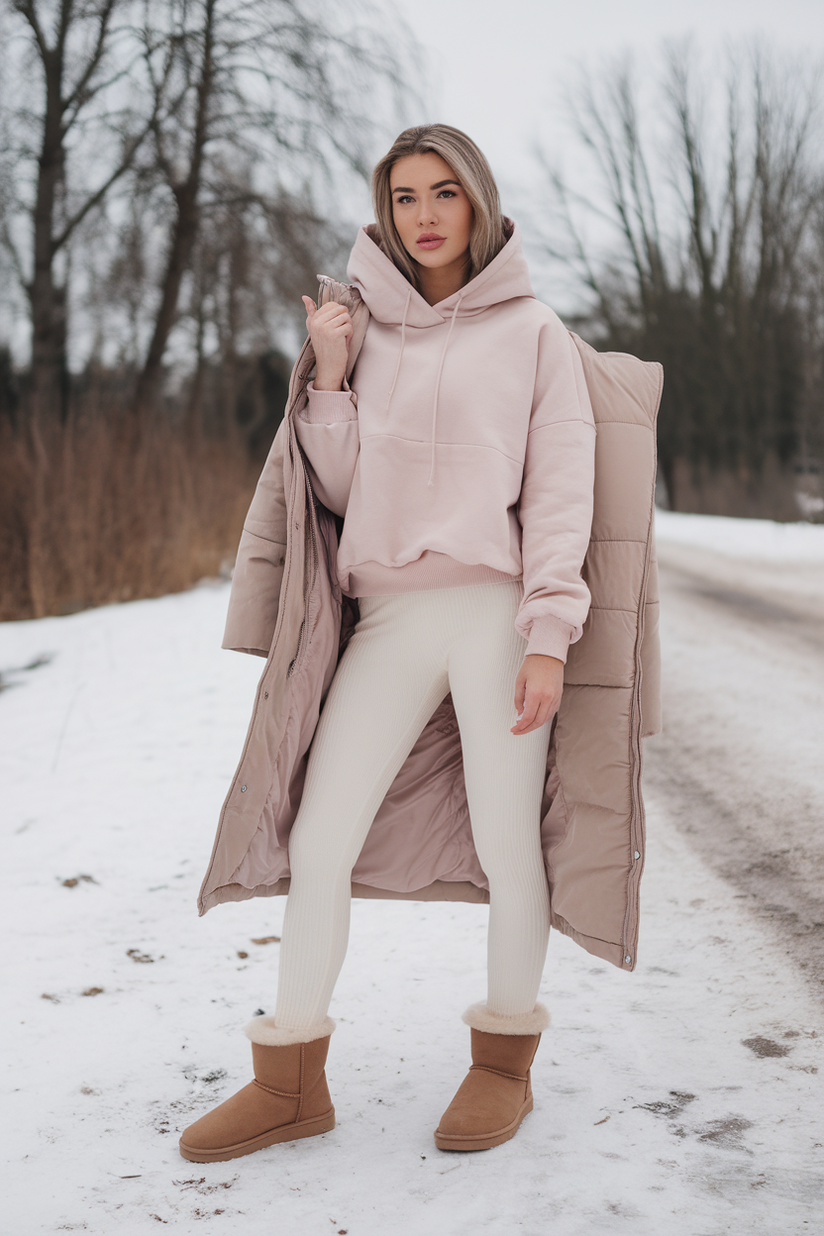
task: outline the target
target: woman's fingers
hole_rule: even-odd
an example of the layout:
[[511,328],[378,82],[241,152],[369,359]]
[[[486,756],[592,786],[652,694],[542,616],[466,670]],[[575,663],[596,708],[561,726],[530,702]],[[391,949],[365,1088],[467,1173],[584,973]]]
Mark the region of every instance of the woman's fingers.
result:
[[526,732],[530,729],[541,724],[540,715],[543,707],[543,712],[548,712],[548,702],[543,701],[541,696],[536,692],[527,691],[520,713],[520,719],[516,725],[521,732]]
[[514,701],[518,716],[510,731],[515,735],[529,733],[545,724],[558,710],[563,689],[563,662],[553,657],[533,654],[525,657],[516,679]]
[[350,314],[345,307],[336,302],[329,302],[317,309],[310,297],[302,297],[307,310],[307,322],[313,334],[331,337],[342,335],[347,339],[353,335],[353,327]]
[[338,302],[328,302],[317,310],[318,321],[333,321],[337,319],[350,320],[349,311],[343,305]]
[[516,712],[520,713],[523,708],[525,698],[527,682],[527,668],[525,662],[521,667],[516,677],[514,700]]
[[351,317],[347,308],[338,302],[328,302],[324,305],[318,307],[310,296],[304,295],[301,298],[307,313],[308,320],[314,322],[316,326],[325,325],[332,325],[339,327],[346,323],[351,331]]
[[[349,344],[354,332],[351,317],[348,310],[340,302],[330,301],[313,311],[306,319],[316,359],[315,390],[340,390],[348,362]],[[310,297],[303,300],[312,304]]]
[[527,733],[542,726],[558,710],[553,700],[540,697],[528,698],[523,709],[522,714],[511,729],[512,734],[518,735]]
[[527,732],[529,727],[534,723],[537,713],[540,700],[534,691],[530,691],[527,681],[519,675],[515,698],[515,705],[517,712],[516,724],[512,728],[513,732],[520,733]]

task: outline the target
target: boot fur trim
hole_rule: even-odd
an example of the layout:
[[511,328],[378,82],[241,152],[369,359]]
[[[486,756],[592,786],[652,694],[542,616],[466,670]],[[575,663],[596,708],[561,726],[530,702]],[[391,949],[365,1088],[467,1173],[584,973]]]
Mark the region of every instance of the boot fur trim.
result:
[[326,1037],[334,1031],[336,1023],[329,1016],[309,1029],[297,1030],[277,1026],[272,1015],[258,1015],[250,1020],[244,1027],[244,1032],[252,1042],[268,1046],[285,1046],[310,1042]]
[[469,1007],[462,1015],[462,1020],[471,1027],[482,1032],[494,1034],[526,1035],[539,1034],[547,1028],[550,1022],[549,1012],[543,1004],[537,1003],[531,1013],[509,1016],[496,1013],[483,1003],[478,1003]]

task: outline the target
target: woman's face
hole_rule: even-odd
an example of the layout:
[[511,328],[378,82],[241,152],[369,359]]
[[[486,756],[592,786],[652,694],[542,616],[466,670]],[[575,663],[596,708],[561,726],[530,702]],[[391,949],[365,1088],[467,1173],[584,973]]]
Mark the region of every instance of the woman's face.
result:
[[394,222],[403,245],[415,262],[430,270],[440,270],[453,264],[463,266],[467,263],[473,212],[469,199],[449,164],[437,154],[430,152],[402,157],[392,167],[390,177]]

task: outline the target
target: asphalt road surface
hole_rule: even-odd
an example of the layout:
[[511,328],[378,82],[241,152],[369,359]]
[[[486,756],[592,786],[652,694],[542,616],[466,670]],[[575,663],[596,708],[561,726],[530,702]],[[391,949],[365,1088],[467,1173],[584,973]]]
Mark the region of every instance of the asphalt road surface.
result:
[[[818,999],[824,1002],[824,565],[740,562],[708,551],[659,541],[662,599],[664,731],[646,742],[645,783],[648,806],[667,817],[709,864],[737,890],[735,894],[754,916],[770,921],[790,965],[797,967]],[[702,913],[701,898],[694,903],[696,916]]]

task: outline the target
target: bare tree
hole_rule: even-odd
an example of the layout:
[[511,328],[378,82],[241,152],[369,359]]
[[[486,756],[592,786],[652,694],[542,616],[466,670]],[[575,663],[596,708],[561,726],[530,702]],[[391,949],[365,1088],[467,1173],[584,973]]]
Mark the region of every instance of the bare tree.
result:
[[[18,110],[17,118],[23,129],[23,143],[17,154],[19,171],[28,157],[37,164],[31,196],[17,203],[31,221],[31,250],[28,259],[16,240],[9,218],[15,211],[7,203],[1,237],[29,301],[32,333],[30,409],[37,420],[57,411],[65,415],[67,390],[67,292],[66,259],[69,245],[83,221],[99,206],[132,165],[138,149],[150,130],[153,117],[131,115],[127,107],[111,112],[113,97],[130,71],[132,59],[117,21],[125,7],[125,0],[92,0],[79,6],[72,0],[10,0],[11,8],[28,31],[28,56],[37,67],[39,100],[32,111]],[[91,184],[68,177],[67,162],[72,143],[84,128],[100,128],[101,121],[116,139],[114,146],[106,141],[108,160]]]
[[36,421],[50,414],[67,414],[69,313],[85,301],[87,317],[79,334],[95,355],[111,350],[112,339],[97,295],[118,292],[117,325],[128,315],[128,354],[138,359],[136,405],[145,412],[156,405],[170,341],[190,300],[187,285],[203,220],[229,206],[284,220],[287,200],[301,218],[319,219],[330,206],[321,189],[333,180],[351,202],[353,176],[364,175],[377,134],[402,115],[401,96],[415,97],[408,79],[415,73],[417,47],[400,19],[363,1],[342,7],[323,0],[90,0],[0,0],[9,46],[0,102],[0,249],[25,298],[32,330],[28,404]]
[[[190,585],[230,554],[259,468],[249,455],[271,441],[273,419],[283,407],[289,364],[277,346],[290,335],[290,307],[332,256],[342,258],[340,236],[366,196],[364,179],[373,155],[412,98],[417,51],[400,21],[359,1],[338,6],[328,0],[42,0],[0,0],[0,36],[8,26],[15,42],[0,78],[0,245],[3,273],[11,270],[32,327],[31,366],[21,376],[0,338],[0,587],[6,616],[33,616]],[[0,279],[4,331],[16,311]]]
[[[574,271],[589,304],[581,319],[603,343],[663,361],[667,377],[659,424],[659,455],[671,502],[678,503],[679,466],[756,477],[769,465],[789,470],[816,436],[800,431],[809,416],[811,300],[802,293],[808,285],[811,236],[823,182],[818,134],[822,77],[808,63],[791,72],[760,48],[730,56],[721,100],[713,94],[711,75],[701,72],[690,44],[669,45],[660,93],[649,106],[660,126],[656,143],[649,117],[640,104],[638,79],[626,59],[598,75],[584,76],[574,94],[572,124],[595,166],[595,193],[580,194],[541,156],[554,193],[561,232],[547,242],[547,251]],[[597,215],[602,222],[600,244],[592,243],[581,222]]]
[[272,417],[259,382],[250,399],[249,367],[264,366],[258,373],[262,384],[277,350],[277,341],[288,337],[293,321],[302,328],[304,316],[299,294],[314,286],[316,270],[341,267],[351,240],[313,210],[303,197],[283,192],[275,199],[260,196],[253,190],[251,168],[244,178],[236,166],[226,178],[224,193],[207,201],[191,259],[191,276],[186,294],[181,300],[178,322],[188,323],[195,366],[188,394],[187,416],[198,418],[213,433],[242,420],[246,436],[255,436]]
[[[401,114],[401,91],[405,76],[393,37],[385,32],[390,18],[358,5],[347,5],[343,24],[338,18],[340,7],[311,0],[146,0],[141,34],[147,73],[154,89],[153,164],[173,202],[152,334],[136,389],[136,408],[144,417],[156,407],[163,378],[163,360],[178,317],[182,289],[206,213],[230,201],[241,214],[248,205],[269,202],[276,211],[285,199],[303,198],[303,214],[312,210],[311,182],[334,170],[366,173],[369,148],[389,113]],[[406,53],[414,50],[414,43],[394,18],[394,38],[402,37]],[[372,19],[369,25],[357,24],[365,13]]]

